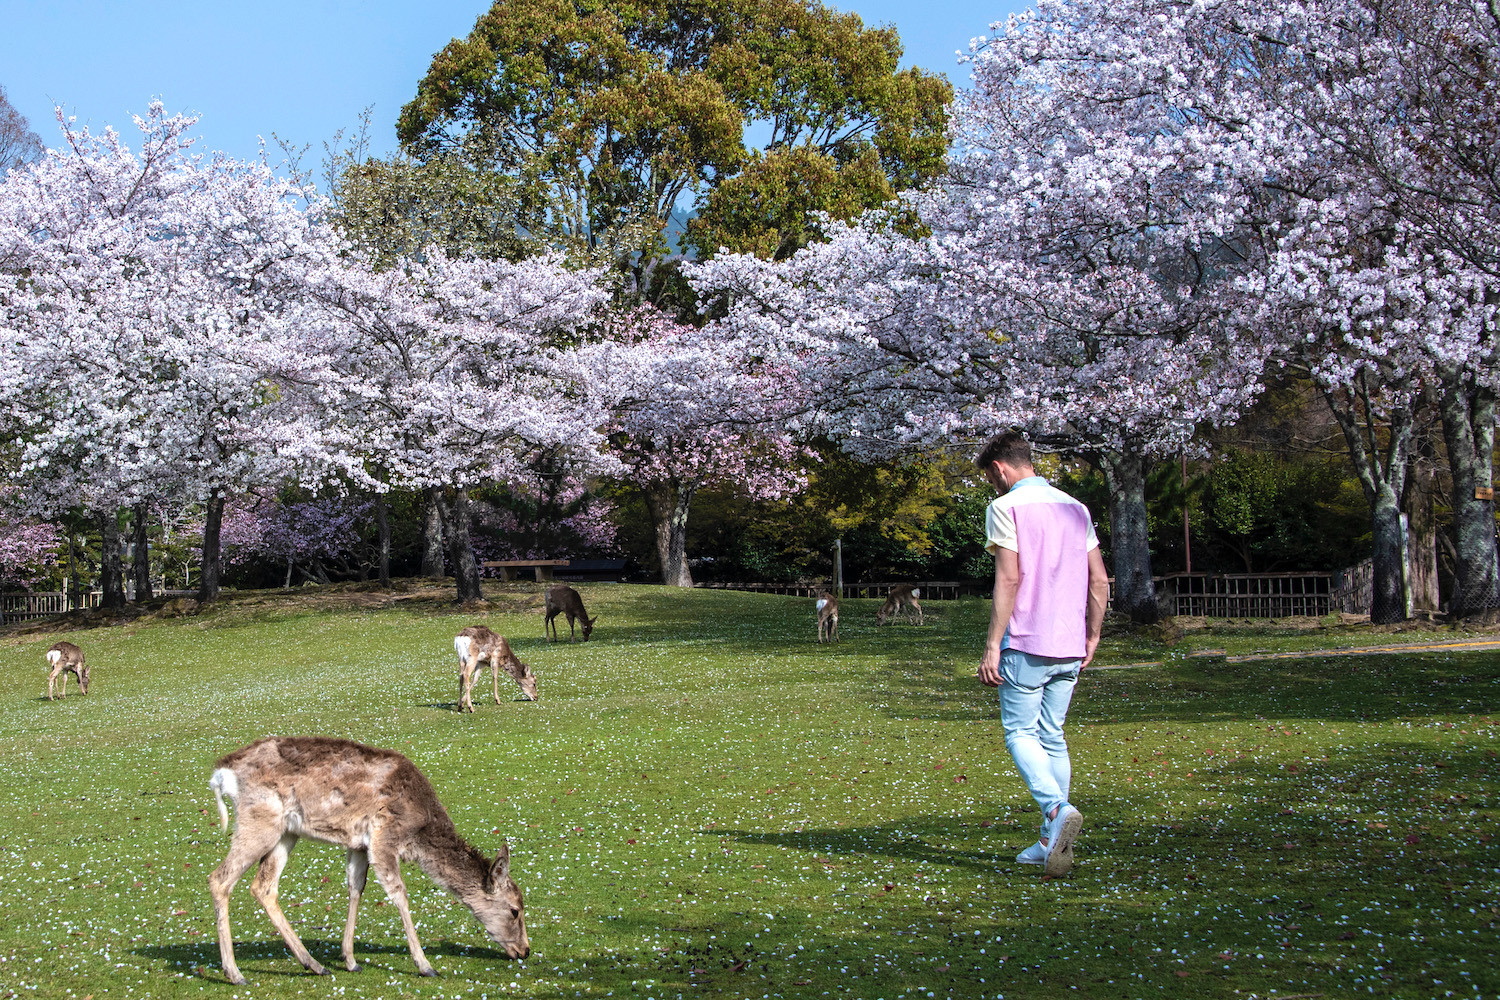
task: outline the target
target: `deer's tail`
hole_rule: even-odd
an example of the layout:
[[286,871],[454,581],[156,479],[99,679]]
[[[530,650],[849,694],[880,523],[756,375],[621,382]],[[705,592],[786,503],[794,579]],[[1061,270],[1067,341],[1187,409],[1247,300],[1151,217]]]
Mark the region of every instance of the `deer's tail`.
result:
[[220,768],[214,771],[209,783],[209,787],[214,793],[220,821],[221,830],[228,831],[228,814],[224,800],[226,794],[236,805],[239,792],[237,778],[234,772],[227,768]]

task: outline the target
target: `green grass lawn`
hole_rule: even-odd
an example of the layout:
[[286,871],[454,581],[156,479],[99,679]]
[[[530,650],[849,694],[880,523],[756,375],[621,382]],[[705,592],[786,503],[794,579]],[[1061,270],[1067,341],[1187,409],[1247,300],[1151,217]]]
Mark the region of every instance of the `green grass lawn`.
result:
[[[540,674],[541,702],[478,702],[477,714],[458,715],[453,634],[478,618],[432,602],[343,609],[231,602],[209,614],[73,632],[95,671],[91,695],[47,703],[43,652],[59,633],[0,637],[0,997],[860,997],[1496,997],[1500,653],[1401,655],[1228,664],[1173,658],[1165,667],[1087,673],[1071,714],[1075,801],[1087,817],[1073,875],[1048,882],[1012,858],[1035,838],[1038,817],[1006,754],[993,695],[973,681],[988,603],[929,603],[927,625],[874,627],[875,602],[846,601],[839,646],[817,646],[811,601],[776,596],[610,585],[580,587],[599,622],[591,643],[547,645],[534,584],[505,585],[487,619]],[[525,962],[506,961],[465,908],[406,866],[421,939],[441,978],[417,977],[392,908],[371,879],[357,936],[363,972],[344,973],[337,954],[345,903],[342,849],[304,841],[282,879],[282,905],[313,954],[337,972],[313,978],[292,959],[241,881],[232,913],[246,989],[228,986],[220,972],[206,877],[227,850],[206,784],[216,757],[265,734],[328,734],[401,750],[425,770],[465,836],[488,853],[508,838],[534,950]],[[1106,646],[1116,663],[1153,652],[1128,636]]]

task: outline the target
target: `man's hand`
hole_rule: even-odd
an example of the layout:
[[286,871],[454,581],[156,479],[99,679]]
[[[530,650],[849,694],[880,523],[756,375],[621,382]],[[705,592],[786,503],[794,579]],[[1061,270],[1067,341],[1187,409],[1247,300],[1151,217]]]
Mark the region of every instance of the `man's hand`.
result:
[[984,685],[990,687],[997,687],[1004,683],[999,671],[1000,652],[987,649],[978,670],[978,679]]
[[1080,674],[1084,668],[1089,666],[1093,659],[1098,645],[1100,637],[1096,635],[1087,639],[1086,650],[1086,654],[1082,660],[1080,666]]

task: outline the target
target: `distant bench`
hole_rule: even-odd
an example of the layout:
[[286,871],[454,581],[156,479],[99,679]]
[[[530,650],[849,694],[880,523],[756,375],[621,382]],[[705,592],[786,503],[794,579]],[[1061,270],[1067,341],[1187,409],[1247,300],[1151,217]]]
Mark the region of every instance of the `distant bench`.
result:
[[531,567],[535,572],[535,579],[539,582],[554,580],[554,567],[570,565],[570,560],[566,559],[556,560],[520,560],[486,561],[481,564],[486,569],[499,569],[502,581],[515,580],[518,570]]

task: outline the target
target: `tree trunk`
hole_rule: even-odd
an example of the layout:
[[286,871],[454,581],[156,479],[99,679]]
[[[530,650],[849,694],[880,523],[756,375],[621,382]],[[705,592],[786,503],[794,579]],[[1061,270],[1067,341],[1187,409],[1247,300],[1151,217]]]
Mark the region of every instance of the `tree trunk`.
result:
[[221,540],[221,530],[225,499],[217,489],[212,492],[208,501],[205,521],[198,600],[202,603],[212,602],[219,596],[222,565]]
[[1146,460],[1140,455],[1108,452],[1101,455],[1103,469],[1109,489],[1112,558],[1114,579],[1113,606],[1115,611],[1128,615],[1132,622],[1146,624],[1157,622],[1160,614],[1154,590],[1149,542],[1149,525],[1145,498]]
[[662,485],[645,491],[646,502],[653,521],[658,554],[661,562],[662,582],[668,586],[693,587],[693,582],[686,555],[686,538],[689,510],[696,488],[678,483]]
[[444,529],[443,490],[439,487],[430,487],[424,491],[425,498],[423,554],[420,571],[422,576],[441,580],[444,576]]
[[390,588],[390,562],[391,540],[387,501],[384,493],[377,493],[375,497],[375,514],[378,534],[377,549],[377,565],[379,585],[384,588]]
[[469,514],[469,499],[466,489],[459,488],[454,491],[454,496],[450,511],[450,521],[448,525],[449,555],[454,567],[459,603],[483,600],[481,580],[470,537]]
[[1455,570],[1456,585],[1449,612],[1455,616],[1464,617],[1500,611],[1500,562],[1497,557],[1493,492],[1493,464],[1495,437],[1496,395],[1467,383],[1458,374],[1444,374],[1440,406],[1443,430],[1453,485],[1453,512],[1456,549]]
[[148,508],[146,504],[138,504],[133,508],[132,537],[133,551],[132,572],[135,585],[135,598],[138,603],[152,599],[148,522]]
[[1379,445],[1379,419],[1372,406],[1362,380],[1351,386],[1324,390],[1325,398],[1345,437],[1355,471],[1363,487],[1371,511],[1373,536],[1373,578],[1371,623],[1391,623],[1407,619],[1405,571],[1406,555],[1400,516],[1409,464],[1408,459],[1414,428],[1414,409],[1410,406],[1391,406],[1384,418],[1387,442],[1383,450]]
[[101,606],[105,608],[118,609],[126,605],[118,511],[111,509],[100,514],[101,540],[101,553],[100,570],[102,595]]

